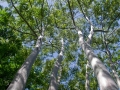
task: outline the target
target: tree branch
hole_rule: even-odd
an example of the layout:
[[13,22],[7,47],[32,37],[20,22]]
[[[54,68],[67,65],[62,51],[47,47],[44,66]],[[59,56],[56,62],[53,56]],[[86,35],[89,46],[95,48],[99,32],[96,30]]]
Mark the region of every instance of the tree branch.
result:
[[[38,20],[35,18],[37,17],[33,18],[33,20],[34,18],[37,25],[37,29],[38,28],[40,34],[40,28],[39,27]],[[32,8],[32,4],[31,4],[30,0],[28,0],[31,8]]]
[[112,33],[120,29],[114,29],[113,32],[112,30],[110,34],[107,35],[109,35],[108,38],[110,37]]
[[36,33],[29,24],[19,11],[17,9],[14,4],[12,0],[11,1],[12,5],[15,9],[16,11],[23,20],[28,26],[32,32],[33,32],[34,36],[38,37]]
[[77,0],[77,1],[79,5],[83,15],[84,15],[85,19],[90,23],[90,25],[94,26],[93,25],[92,23],[86,15],[83,9],[82,10],[82,6],[79,0]]
[[118,17],[119,15],[120,17],[120,13],[118,13],[118,14],[113,20],[108,27],[108,31],[109,30],[111,26]]
[[76,26],[73,13],[70,5],[70,1],[68,0],[67,0],[68,4],[70,10],[71,18],[75,27],[76,27]]
[[42,16],[41,21],[41,34],[42,32],[43,23],[42,25],[43,21],[42,23],[43,19],[44,14],[43,16],[44,11],[43,8],[44,4],[44,0],[43,0],[41,8],[41,18]]
[[24,34],[28,34],[34,36],[33,34],[25,32],[23,32],[19,30],[18,30],[15,28],[9,25],[8,26],[13,30],[15,30]]
[[95,32],[102,32],[107,33],[109,31],[99,30],[92,30]]

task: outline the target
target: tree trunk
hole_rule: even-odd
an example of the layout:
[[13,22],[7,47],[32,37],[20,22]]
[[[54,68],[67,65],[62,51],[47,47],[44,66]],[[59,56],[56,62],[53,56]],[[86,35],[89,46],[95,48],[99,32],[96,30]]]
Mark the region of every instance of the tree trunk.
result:
[[34,50],[32,52],[28,57],[21,67],[16,74],[15,78],[13,80],[7,89],[8,90],[24,90],[26,83],[28,77],[32,66],[40,50],[40,48],[42,44],[42,36],[39,36],[38,40],[37,41],[36,46]]
[[[86,82],[85,82],[85,88],[86,88],[86,90],[90,90],[90,85],[89,85],[90,83],[89,83],[89,73],[88,72],[89,61],[87,60],[87,64],[86,64]],[[88,44],[91,44],[91,41],[92,41],[92,37],[94,33],[92,24],[90,23],[91,24],[90,34],[89,33],[88,40],[87,41]],[[87,20],[89,20],[86,16]],[[84,56],[86,56],[84,55]],[[90,22],[90,21],[89,21]]]
[[118,88],[116,84],[110,75],[108,71],[104,65],[100,60],[93,52],[93,51],[91,47],[88,43],[83,40],[83,36],[81,31],[79,30],[78,29],[79,40],[79,44],[80,44],[88,59],[90,63],[97,78],[99,84],[100,90],[118,90]]
[[112,56],[110,50],[108,48],[108,44],[104,39],[104,41],[106,52],[109,58],[110,64],[112,71],[114,77],[115,77],[117,84],[120,90],[120,79],[117,73],[114,69],[115,68],[112,61]]
[[87,60],[86,69],[86,79],[85,86],[86,90],[90,90],[89,83],[89,77],[88,70],[89,62]]
[[113,68],[112,71],[116,80],[117,84],[119,88],[119,90],[120,90],[120,79],[117,73]]
[[56,61],[52,71],[50,82],[49,89],[47,90],[58,90],[58,84],[57,77],[58,71],[61,65],[62,59],[63,61],[63,57],[64,43],[62,38],[61,43],[62,41],[62,45],[60,53],[59,53],[57,61]]

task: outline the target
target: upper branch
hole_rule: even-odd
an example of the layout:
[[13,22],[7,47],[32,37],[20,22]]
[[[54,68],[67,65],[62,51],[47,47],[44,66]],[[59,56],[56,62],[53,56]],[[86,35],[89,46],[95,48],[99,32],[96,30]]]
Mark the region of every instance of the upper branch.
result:
[[28,34],[33,36],[33,34],[25,32],[23,32],[17,29],[16,28],[9,25],[8,26],[13,30],[15,30],[23,34]]
[[[38,25],[38,20],[35,18],[37,17],[33,18],[33,20],[34,18],[37,25],[37,27],[40,33],[39,23]],[[29,1],[30,6],[32,9],[32,2],[31,4],[30,0]]]
[[70,11],[71,17],[74,25],[76,28],[76,26],[73,13],[70,5],[70,1],[68,0],[67,0]]
[[92,23],[86,15],[85,13],[79,0],[77,0],[77,1],[79,5],[83,15],[84,15],[85,19],[90,23],[90,25],[94,26],[93,25]]
[[109,30],[111,26],[114,22],[120,15],[120,13],[117,14],[117,15],[113,20],[108,27],[108,31]]
[[11,1],[11,2],[13,6],[19,15],[24,21],[28,26],[35,36],[38,37],[36,33],[32,28],[27,21],[17,9],[14,4],[12,0]]

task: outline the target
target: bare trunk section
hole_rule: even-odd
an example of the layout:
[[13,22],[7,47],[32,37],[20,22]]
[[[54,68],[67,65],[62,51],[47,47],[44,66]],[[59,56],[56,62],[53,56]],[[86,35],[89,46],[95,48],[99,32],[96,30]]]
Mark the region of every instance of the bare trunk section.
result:
[[62,41],[62,45],[60,53],[59,53],[57,61],[56,61],[52,71],[50,82],[50,85],[48,90],[58,90],[58,84],[57,77],[58,71],[61,65],[62,59],[63,61],[63,57],[64,43],[62,38],[61,43]]
[[60,68],[60,72],[58,77],[58,81],[57,79],[58,83],[60,83],[61,76],[62,74],[61,75],[62,71],[62,65]]
[[94,54],[92,49],[90,45],[84,41],[82,33],[79,29],[78,31],[79,39],[79,44],[80,44],[88,59],[90,63],[97,78],[100,88],[100,90],[118,90],[118,88],[116,84],[110,75],[108,71],[104,65],[95,54]]
[[[89,75],[88,71],[89,61],[87,59],[86,70],[86,79],[85,86],[86,90],[90,90]],[[91,24],[91,28],[90,33],[88,37],[87,43],[91,44],[93,33],[94,35],[93,27],[91,23],[89,24]],[[87,20],[89,20],[88,18],[87,18],[86,16]],[[89,21],[89,22],[90,22],[91,21]]]
[[28,77],[32,66],[40,50],[40,48],[42,44],[42,36],[39,36],[38,40],[37,41],[36,46],[34,50],[32,52],[27,58],[26,60],[16,74],[16,75],[11,83],[7,89],[8,90],[24,90],[26,83]]
[[87,60],[86,69],[86,79],[85,86],[86,90],[90,90],[89,81],[89,75],[88,70],[89,62]]

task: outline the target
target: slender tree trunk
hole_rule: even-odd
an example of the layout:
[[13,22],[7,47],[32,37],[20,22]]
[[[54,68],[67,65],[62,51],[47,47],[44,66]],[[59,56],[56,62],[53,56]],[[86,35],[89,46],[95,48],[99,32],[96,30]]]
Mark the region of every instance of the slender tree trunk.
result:
[[37,41],[36,46],[34,50],[32,52],[28,57],[21,67],[16,74],[15,78],[13,80],[7,89],[8,90],[24,90],[26,83],[28,77],[32,66],[40,50],[40,48],[42,44],[42,36],[39,36],[38,40]]
[[56,61],[52,71],[50,82],[50,85],[48,90],[58,90],[58,84],[57,77],[58,71],[61,65],[62,59],[63,61],[63,57],[64,43],[62,38],[61,43],[62,41],[62,45],[60,53],[59,53],[57,61]]
[[119,90],[120,90],[120,79],[117,73],[113,68],[112,70],[113,74],[116,80],[117,84],[119,88]]
[[[75,27],[75,28],[78,32],[79,39],[79,43],[81,46],[90,63],[97,78],[99,84],[100,90],[118,90],[118,88],[116,84],[110,75],[108,71],[104,65],[98,57],[94,54],[92,49],[89,43],[90,43],[91,40],[94,33],[94,30],[92,29],[90,33],[88,37],[89,40],[86,42],[84,41],[82,32],[77,28],[75,23],[73,14],[71,9],[69,0],[68,1],[68,3],[71,15],[71,18],[73,22],[73,24]],[[89,23],[90,23],[91,27],[92,28],[93,28],[93,25],[92,24],[88,18],[85,14],[83,10],[82,11],[82,7],[81,10],[84,16]],[[81,8],[81,6],[80,1],[78,0],[77,1]]]
[[108,71],[104,65],[100,60],[93,52],[92,48],[91,47],[88,43],[84,41],[83,36],[81,31],[77,29],[78,30],[79,40],[79,44],[80,44],[88,59],[90,63],[97,78],[99,84],[100,90],[118,90],[118,88],[116,84],[110,75]]
[[[88,71],[89,61],[87,59],[86,70],[86,79],[85,86],[86,90],[90,90],[90,86],[89,83],[90,85],[89,80],[89,75]],[[90,33],[88,37],[87,43],[91,44],[93,33],[94,35],[93,27],[91,23],[89,24],[91,24],[91,28]],[[87,18],[86,16],[87,20],[89,20],[88,18]],[[91,21],[89,21],[89,22],[90,22]],[[84,54],[84,56],[85,56],[85,55]]]
[[116,80],[117,84],[120,90],[120,79],[117,73],[114,69],[115,68],[112,61],[112,56],[110,50],[108,48],[108,44],[105,39],[104,41],[106,52],[108,56],[110,61],[110,65],[112,70],[112,72]]
[[62,73],[62,66],[60,66],[60,72],[58,78],[57,82],[58,81],[59,84],[60,82],[61,77]]
[[89,83],[89,75],[88,70],[89,62],[87,60],[86,69],[86,79],[85,86],[86,90],[90,90]]

